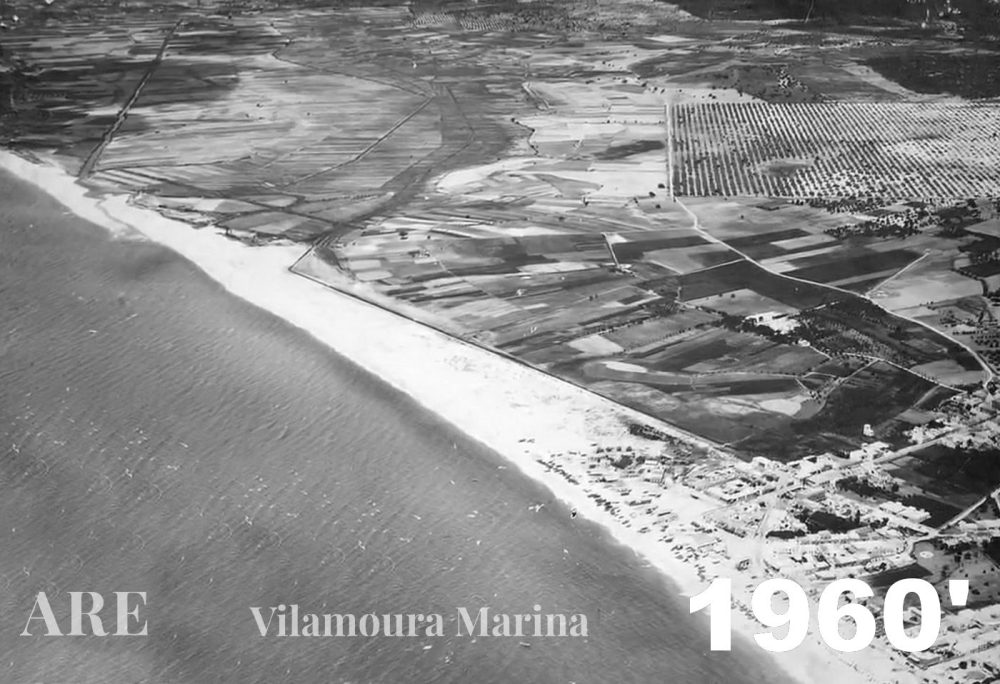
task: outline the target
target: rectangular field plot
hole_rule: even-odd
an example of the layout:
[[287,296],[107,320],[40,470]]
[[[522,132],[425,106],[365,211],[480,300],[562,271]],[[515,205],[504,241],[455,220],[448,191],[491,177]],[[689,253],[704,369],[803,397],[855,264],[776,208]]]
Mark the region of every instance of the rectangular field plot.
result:
[[678,196],[761,196],[799,198],[820,197],[863,197],[934,200],[994,196],[997,191],[996,169],[1000,160],[1000,118],[996,102],[951,103],[849,102],[776,104],[756,103],[685,104],[671,108],[674,188]]

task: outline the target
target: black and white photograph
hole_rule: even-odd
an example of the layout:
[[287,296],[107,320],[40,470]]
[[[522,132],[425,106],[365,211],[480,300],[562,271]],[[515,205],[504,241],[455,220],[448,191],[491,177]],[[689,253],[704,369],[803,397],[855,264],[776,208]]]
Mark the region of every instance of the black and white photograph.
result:
[[0,684],[1000,684],[1000,0],[0,0]]

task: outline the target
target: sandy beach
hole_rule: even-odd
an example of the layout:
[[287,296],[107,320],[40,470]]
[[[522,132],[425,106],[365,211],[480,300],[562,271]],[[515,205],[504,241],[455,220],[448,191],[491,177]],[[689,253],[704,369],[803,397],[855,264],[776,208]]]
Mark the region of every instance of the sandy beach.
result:
[[[233,294],[289,322],[409,396],[474,439],[502,455],[525,474],[542,483],[577,513],[606,527],[617,540],[643,556],[687,596],[699,592],[715,575],[734,577],[734,598],[749,605],[749,590],[734,563],[707,570],[680,558],[662,538],[672,524],[696,521],[712,506],[680,486],[650,485],[647,493],[634,486],[626,489],[607,479],[608,469],[592,468],[595,450],[611,446],[629,448],[637,455],[657,456],[664,444],[628,433],[628,422],[644,423],[686,442],[692,439],[667,426],[572,385],[372,305],[335,292],[287,270],[304,252],[300,245],[251,246],[225,237],[211,228],[199,229],[132,205],[128,196],[94,197],[59,167],[34,163],[8,152],[0,152],[0,166],[44,190],[74,213],[122,238],[143,236],[178,252]],[[917,676],[873,648],[842,658],[821,642],[813,629],[803,646],[774,658],[781,668],[802,682],[832,679],[843,682],[919,681]],[[746,639],[762,629],[736,608],[733,628]],[[629,505],[630,501],[656,498],[655,507]],[[615,504],[614,515],[594,497]],[[706,652],[708,647],[708,620],[703,621]]]

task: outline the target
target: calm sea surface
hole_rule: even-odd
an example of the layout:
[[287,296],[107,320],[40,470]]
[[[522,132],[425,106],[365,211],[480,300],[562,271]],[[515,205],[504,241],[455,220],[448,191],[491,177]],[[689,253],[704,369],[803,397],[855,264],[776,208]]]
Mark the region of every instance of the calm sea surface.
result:
[[[706,654],[708,625],[687,615],[687,601],[594,526],[574,518],[544,490],[417,405],[285,323],[231,296],[171,252],[150,243],[114,240],[23,183],[0,174],[0,683],[91,683],[413,683],[566,682],[718,683],[781,682],[770,663],[747,645],[731,654]],[[66,591],[146,591],[149,637],[107,638],[18,637],[37,592],[45,590],[65,615]],[[293,602],[317,612],[443,613],[447,635],[439,638],[260,638],[249,608]],[[589,639],[563,639],[478,639],[455,636],[456,606],[528,613],[536,602],[546,611],[584,613],[591,619]]]

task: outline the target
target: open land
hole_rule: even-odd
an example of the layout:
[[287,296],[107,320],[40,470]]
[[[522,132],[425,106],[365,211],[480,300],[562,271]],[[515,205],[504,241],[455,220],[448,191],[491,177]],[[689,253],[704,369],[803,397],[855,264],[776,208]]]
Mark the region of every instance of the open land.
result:
[[[944,21],[926,27],[908,19],[804,22],[729,13],[721,1],[707,18],[662,2],[587,0],[573,3],[388,3],[375,7],[310,3],[61,3],[42,9],[26,6],[0,39],[0,139],[23,158],[60,168],[103,201],[76,195],[63,175],[5,156],[5,164],[50,186],[76,210],[136,225],[199,263],[237,293],[285,315],[508,456],[662,564],[691,591],[717,576],[739,576],[742,611],[754,584],[779,572],[817,592],[831,579],[854,574],[883,587],[897,576],[929,576],[945,595],[948,577],[972,577],[974,602],[946,615],[940,643],[921,655],[895,652],[882,639],[863,653],[836,655],[814,639],[805,655],[781,660],[796,674],[832,665],[868,681],[989,681],[999,676],[1000,645],[991,630],[1000,609],[1000,467],[997,370],[1000,359],[1000,147],[995,84],[983,78],[981,65],[1000,62],[986,40]],[[393,346],[426,345],[427,368],[399,368]],[[427,387],[429,379],[470,390],[465,402],[447,402]],[[933,67],[914,74],[914,54]]]

